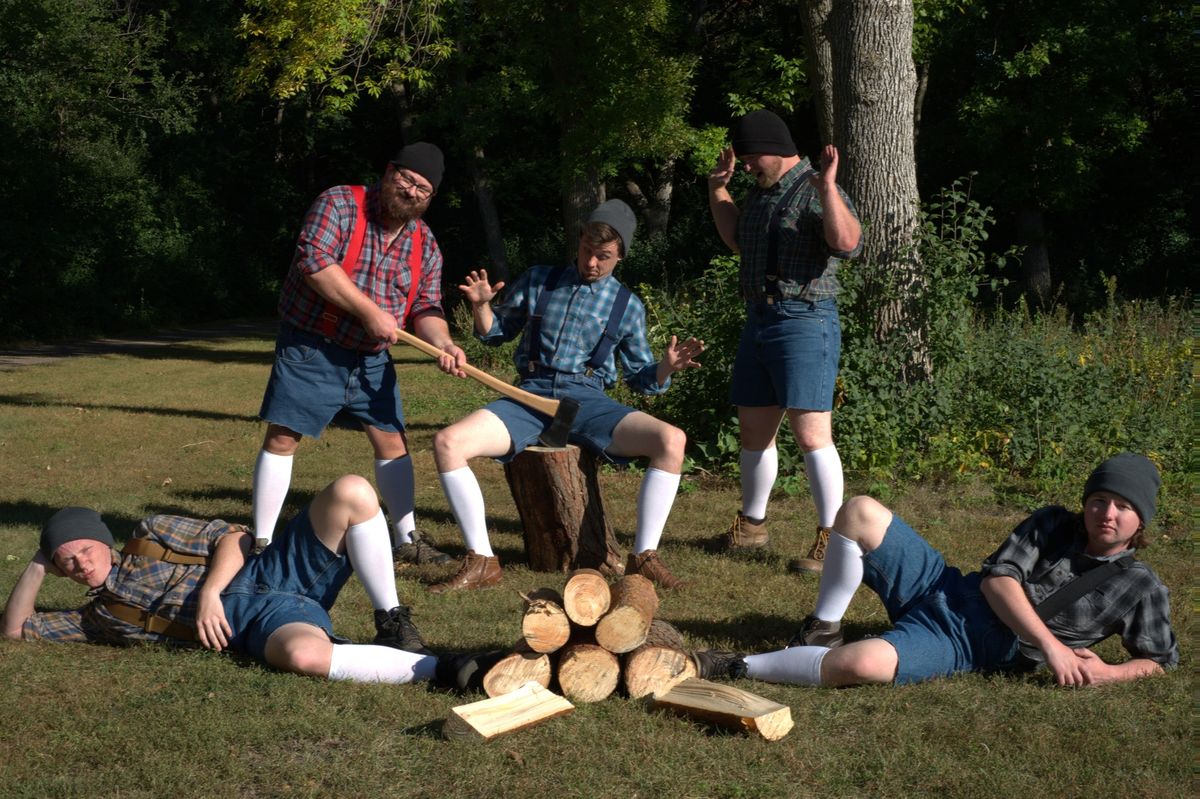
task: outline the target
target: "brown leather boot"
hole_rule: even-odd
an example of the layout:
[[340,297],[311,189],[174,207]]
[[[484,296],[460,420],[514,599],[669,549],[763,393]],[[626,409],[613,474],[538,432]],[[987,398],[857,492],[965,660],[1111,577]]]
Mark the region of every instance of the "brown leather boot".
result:
[[502,570],[497,557],[480,555],[469,549],[456,574],[446,581],[429,586],[429,592],[436,593],[456,590],[485,588],[498,584],[502,578]]
[[769,538],[765,522],[756,524],[750,521],[740,510],[721,540],[721,547],[724,551],[733,552],[760,549],[767,546]]
[[806,557],[790,561],[787,568],[791,571],[801,573],[821,573],[823,569],[823,562],[829,539],[830,528],[818,527],[815,539]]
[[686,583],[673,575],[660,558],[656,550],[647,550],[639,554],[629,553],[625,570],[625,575],[638,574],[657,584],[664,590],[674,589],[683,587]]

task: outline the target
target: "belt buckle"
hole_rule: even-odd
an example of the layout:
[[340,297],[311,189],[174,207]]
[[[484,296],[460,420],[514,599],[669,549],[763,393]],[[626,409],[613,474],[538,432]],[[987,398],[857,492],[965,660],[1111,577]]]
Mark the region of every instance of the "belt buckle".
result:
[[593,368],[585,368],[584,375],[589,378],[593,376],[594,372]]
[[766,304],[772,307],[775,303],[775,299],[774,295],[768,295],[766,299]]

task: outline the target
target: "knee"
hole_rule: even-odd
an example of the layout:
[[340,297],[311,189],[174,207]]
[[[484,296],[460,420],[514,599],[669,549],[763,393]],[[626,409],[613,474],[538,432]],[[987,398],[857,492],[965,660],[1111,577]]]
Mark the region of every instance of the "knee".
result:
[[329,654],[326,647],[317,646],[308,636],[287,639],[267,651],[267,659],[269,664],[281,670],[316,677],[327,677],[330,665]]
[[460,428],[455,424],[437,431],[433,438],[433,448],[435,460],[439,466],[454,458],[462,449],[463,442]]
[[298,448],[302,435],[280,425],[270,424],[267,429],[264,439],[262,448],[273,455],[293,455]]
[[673,460],[677,460],[682,463],[687,442],[687,437],[685,432],[679,428],[671,425],[664,425],[664,429],[661,436],[661,445],[663,448],[664,454]]
[[379,510],[379,501],[374,489],[369,481],[359,475],[347,474],[333,481],[325,490],[334,503],[349,508],[353,517],[358,518],[370,518]]
[[821,667],[822,683],[828,687],[838,687],[867,684],[885,684],[894,681],[898,661],[894,648],[889,644],[878,639],[872,639],[830,650],[822,662]]
[[892,514],[888,508],[869,496],[861,495],[853,497],[842,504],[835,518],[834,529],[841,535],[860,544],[867,544],[872,549],[879,544],[891,520]]

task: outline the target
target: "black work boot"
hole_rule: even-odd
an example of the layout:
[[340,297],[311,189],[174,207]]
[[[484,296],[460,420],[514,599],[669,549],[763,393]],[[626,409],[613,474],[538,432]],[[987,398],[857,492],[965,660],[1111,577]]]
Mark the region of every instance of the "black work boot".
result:
[[481,690],[484,677],[507,653],[502,650],[490,650],[490,651],[456,654],[438,655],[438,662],[435,668],[435,681],[439,686],[456,691]]
[[375,610],[374,617],[377,634],[373,643],[425,655],[434,654],[427,647],[411,618],[411,610],[406,606],[400,605],[389,610]]
[[787,644],[788,648],[799,646],[823,646],[831,648],[843,645],[843,634],[841,628],[840,621],[825,621],[818,619],[814,614],[809,614],[802,622],[800,629]]

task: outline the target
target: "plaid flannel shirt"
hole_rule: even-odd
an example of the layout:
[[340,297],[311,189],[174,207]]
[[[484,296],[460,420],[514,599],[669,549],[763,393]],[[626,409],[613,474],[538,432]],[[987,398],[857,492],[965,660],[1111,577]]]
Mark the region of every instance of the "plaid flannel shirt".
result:
[[[593,283],[583,283],[576,268],[569,265],[548,300],[534,357],[544,367],[570,374],[582,373],[603,332],[621,284],[612,274]],[[671,379],[662,384],[657,383],[657,365],[647,340],[645,308],[640,299],[632,295],[619,327],[619,340],[604,364],[595,372],[610,389],[618,380],[617,363],[618,358],[625,381],[631,389],[647,395],[659,394],[667,390]],[[486,344],[497,346],[526,331],[529,316],[555,267],[535,266],[520,275],[511,288],[505,301],[494,309],[493,324],[488,334],[475,336]],[[514,356],[514,363],[521,377],[527,375],[530,359],[529,342],[523,339]]]
[[[402,323],[407,315],[412,318],[428,313],[442,314],[442,255],[432,231],[422,220],[414,221],[385,249],[386,229],[379,221],[378,184],[367,188],[366,205],[367,229],[360,258],[360,267],[353,277],[356,286],[382,309]],[[279,312],[283,321],[308,332],[319,332],[318,321],[326,303],[303,278],[330,267],[339,268],[349,246],[357,212],[349,186],[337,186],[324,191],[310,207],[298,238],[295,256],[285,279],[279,302]],[[381,351],[388,345],[369,336],[356,316],[343,312],[332,341],[348,349],[371,352]],[[423,263],[420,285],[410,313],[406,307],[412,274],[408,262],[414,230],[421,227]]]
[[[1126,650],[1133,658],[1147,658],[1169,668],[1178,664],[1178,645],[1170,623],[1168,590],[1151,568],[1140,562],[1116,574],[1045,623],[1059,641],[1070,648],[1087,648],[1111,635],[1119,635]],[[1030,602],[1036,606],[1080,574],[1100,565],[1103,561],[1126,555],[1132,550],[1107,558],[1095,558],[1084,553],[1087,539],[1080,516],[1059,505],[1039,509],[1019,525],[996,551],[983,562],[983,576],[1009,576],[1021,583]],[[1036,663],[1044,662],[1043,654],[1032,644],[1021,641],[1021,652]]]
[[[179,642],[165,635],[148,632],[135,625],[114,618],[103,606],[105,599],[114,599],[195,628],[199,588],[207,571],[207,565],[173,564],[146,556],[125,554],[112,569],[103,587],[88,593],[92,600],[80,609],[34,613],[23,623],[22,636],[27,640],[121,644],[140,642]],[[220,520],[206,521],[171,515],[157,515],[143,520],[134,534],[134,538],[148,538],[177,553],[211,557],[220,538],[227,533],[246,530],[245,526],[228,524]]]
[[[782,298],[814,301],[835,297],[840,289],[836,274],[840,260],[857,256],[862,251],[862,240],[852,251],[832,251],[826,243],[823,226],[823,212],[818,193],[802,175],[812,168],[805,157],[769,189],[751,188],[738,217],[737,238],[741,264],[740,285],[743,297],[748,302],[758,302],[766,299],[765,286],[766,275],[773,274],[779,278],[778,289]],[[806,182],[793,197],[780,220],[776,268],[772,269],[768,263],[770,219],[782,197],[798,179]],[[852,214],[858,217],[850,199],[839,186],[837,190]]]

